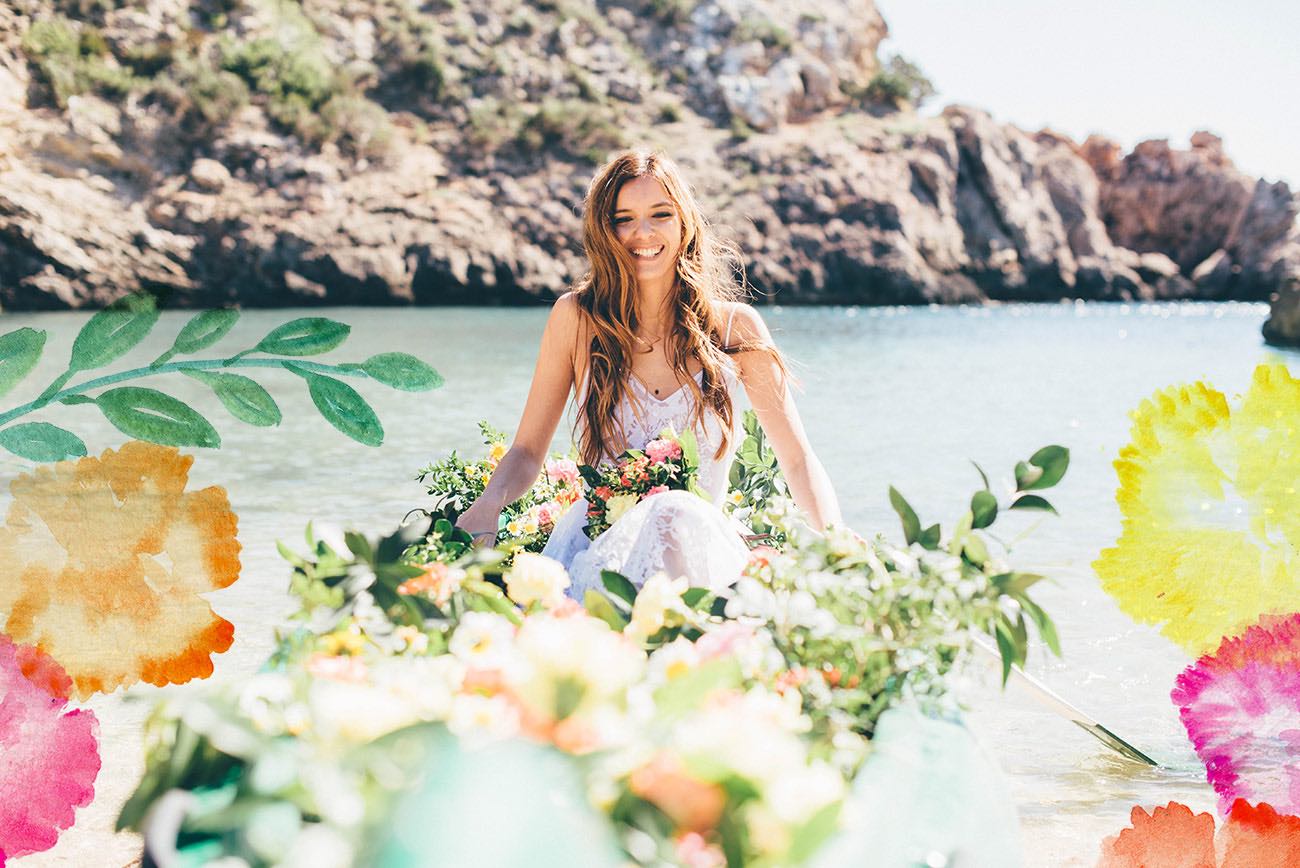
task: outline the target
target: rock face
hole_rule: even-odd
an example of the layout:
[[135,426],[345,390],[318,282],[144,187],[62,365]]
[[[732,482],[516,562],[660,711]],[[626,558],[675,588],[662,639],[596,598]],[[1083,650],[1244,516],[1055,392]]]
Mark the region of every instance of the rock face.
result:
[[958,105],[930,119],[864,102],[886,26],[871,0],[782,3],[770,0],[592,0],[523,6],[503,0],[424,4],[419,15],[377,0],[315,0],[304,5],[154,0],[148,4],[98,3],[87,20],[59,19],[55,0],[23,0],[0,9],[0,306],[13,310],[97,306],[141,286],[168,295],[172,305],[520,303],[561,294],[583,270],[579,208],[596,163],[627,144],[665,148],[684,165],[712,219],[741,244],[755,288],[784,302],[900,303],[975,302],[987,299],[1266,298],[1300,271],[1297,197],[1283,184],[1258,183],[1236,171],[1214,137],[1199,134],[1188,152],[1147,141],[1127,155],[1102,138],[1077,144],[1049,130],[1030,134]]

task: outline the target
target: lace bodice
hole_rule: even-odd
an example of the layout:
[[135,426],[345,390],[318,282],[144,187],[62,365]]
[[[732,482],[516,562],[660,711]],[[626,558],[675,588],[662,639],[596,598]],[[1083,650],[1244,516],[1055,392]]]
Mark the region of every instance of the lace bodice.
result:
[[[694,391],[686,384],[664,399],[655,398],[636,376],[630,376],[628,389],[616,412],[627,442],[615,455],[626,449],[641,449],[668,426],[679,432],[691,427],[698,444],[701,486],[715,504],[720,505],[727,489],[728,474],[739,444],[739,412],[734,413],[728,447],[721,457],[715,457],[726,433],[719,419],[713,413],[705,413],[703,423],[691,424],[695,404]],[[734,402],[737,380],[733,372],[727,370],[724,375]],[[698,384],[701,371],[694,376]]]

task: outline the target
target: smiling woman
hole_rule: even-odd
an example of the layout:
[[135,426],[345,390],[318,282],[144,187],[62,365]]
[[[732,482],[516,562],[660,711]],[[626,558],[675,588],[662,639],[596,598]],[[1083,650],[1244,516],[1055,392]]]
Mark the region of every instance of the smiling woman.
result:
[[599,485],[558,524],[544,553],[563,562],[574,580],[570,592],[580,599],[585,589],[600,588],[602,570],[620,571],[639,586],[658,572],[687,577],[694,586],[723,587],[735,580],[747,557],[741,529],[719,509],[738,438],[734,385],[742,383],[777,456],[796,501],[817,528],[839,521],[838,505],[825,472],[811,451],[789,391],[786,367],[759,315],[742,302],[744,270],[737,250],[714,236],[678,166],[661,154],[628,151],[597,172],[586,197],[583,240],[590,267],[573,292],[558,300],[547,324],[529,397],[513,444],[482,495],[460,518],[460,526],[479,536],[495,536],[502,508],[531,486],[570,395],[578,405],[575,431],[582,460],[591,466],[611,462],[624,470],[612,477],[632,486],[678,436],[686,439],[682,473],[698,474],[698,487],[702,497],[656,485],[635,504],[621,499],[611,528],[587,523],[614,493]]

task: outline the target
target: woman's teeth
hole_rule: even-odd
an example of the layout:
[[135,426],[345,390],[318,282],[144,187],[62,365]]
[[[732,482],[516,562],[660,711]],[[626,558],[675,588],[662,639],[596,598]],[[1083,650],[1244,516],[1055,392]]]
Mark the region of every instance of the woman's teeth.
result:
[[658,247],[646,248],[637,248],[632,250],[632,252],[635,257],[648,259],[656,257],[664,249],[662,244]]

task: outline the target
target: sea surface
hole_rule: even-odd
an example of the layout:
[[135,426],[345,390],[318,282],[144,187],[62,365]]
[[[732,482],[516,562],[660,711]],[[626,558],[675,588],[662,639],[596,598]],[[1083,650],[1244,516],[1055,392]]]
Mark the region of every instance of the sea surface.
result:
[[[1089,564],[1120,535],[1113,460],[1129,438],[1130,411],[1158,388],[1203,379],[1233,397],[1244,389],[1256,364],[1277,357],[1300,371],[1300,354],[1269,350],[1259,336],[1268,308],[1259,304],[1059,304],[973,308],[763,308],[763,314],[802,382],[797,404],[815,450],[832,477],[848,524],[863,533],[901,534],[887,498],[888,485],[898,486],[927,523],[958,518],[979,482],[971,458],[988,470],[996,491],[1010,491],[1013,464],[1049,442],[1068,446],[1073,460],[1064,482],[1050,495],[1061,516],[1016,515],[993,529],[1015,543],[1012,564],[1053,577],[1037,594],[1059,626],[1065,656],[1056,660],[1035,647],[1027,670],[1067,699],[1161,762],[1159,770],[1121,760],[1080,729],[979,671],[967,691],[969,725],[1002,769],[1020,815],[1027,865],[1092,865],[1103,839],[1126,826],[1131,807],[1180,802],[1212,812],[1215,799],[1168,696],[1176,675],[1192,660],[1153,629],[1133,623],[1102,590]],[[336,309],[248,311],[219,346],[222,355],[251,346],[274,326],[300,315],[333,317],[353,326],[349,341],[320,361],[360,361],[375,353],[399,349],[427,360],[446,378],[446,387],[428,393],[405,393],[362,382],[387,431],[382,448],[360,446],[330,427],[314,409],[301,379],[284,371],[251,371],[279,400],[285,417],[279,429],[257,429],[235,421],[199,383],[174,374],[148,383],[189,401],[215,423],[223,438],[220,450],[198,450],[189,486],[223,485],[239,518],[243,571],[238,583],[209,597],[217,611],[236,625],[235,646],[216,660],[216,679],[235,678],[254,672],[271,650],[275,629],[292,606],[286,594],[288,571],[276,551],[277,539],[299,548],[306,524],[383,533],[427,499],[413,473],[453,449],[479,455],[478,419],[511,431],[523,406],[546,313],[545,309]],[[124,866],[138,857],[139,839],[110,829],[142,769],[141,728],[154,699],[190,687],[140,687],[89,702],[100,720],[103,760],[95,799],[52,851],[17,861],[18,865]],[[2,401],[4,409],[30,399],[61,370],[86,313],[4,315],[1,331],[28,325],[50,332],[45,358],[31,377]],[[96,453],[123,440],[90,406],[55,408],[42,418],[76,431]],[[108,370],[146,364],[169,346],[189,314],[168,312],[142,346]],[[30,468],[7,454],[0,462],[5,481]],[[569,428],[562,423],[555,447],[566,448]]]

